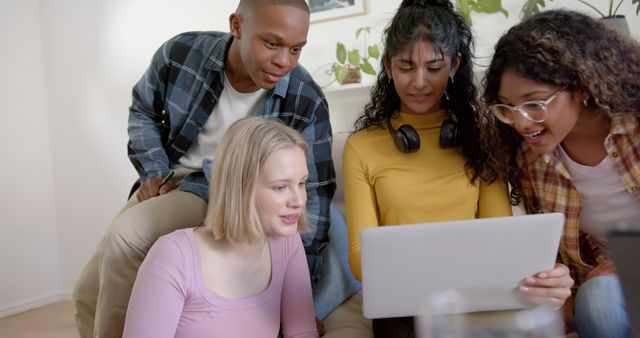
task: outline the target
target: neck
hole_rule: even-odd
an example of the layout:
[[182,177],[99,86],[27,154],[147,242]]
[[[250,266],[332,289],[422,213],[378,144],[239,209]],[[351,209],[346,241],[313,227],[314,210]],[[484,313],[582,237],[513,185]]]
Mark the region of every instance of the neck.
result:
[[605,114],[598,111],[593,108],[585,108],[580,114],[578,119],[575,125],[564,141],[573,142],[579,141],[581,139],[589,139],[591,140],[596,139],[602,143],[610,131],[611,125],[611,119]]
[[246,69],[243,63],[238,48],[238,40],[234,39],[232,42],[227,54],[226,62],[224,67],[226,78],[236,91],[243,93],[249,93],[254,92],[260,88],[253,82]]
[[610,131],[611,125],[611,119],[605,114],[599,112],[592,108],[587,108],[581,112],[578,121],[570,133],[566,136],[561,145],[569,157],[576,162],[583,165],[594,166],[601,162],[607,154],[606,150],[604,146],[604,141]]

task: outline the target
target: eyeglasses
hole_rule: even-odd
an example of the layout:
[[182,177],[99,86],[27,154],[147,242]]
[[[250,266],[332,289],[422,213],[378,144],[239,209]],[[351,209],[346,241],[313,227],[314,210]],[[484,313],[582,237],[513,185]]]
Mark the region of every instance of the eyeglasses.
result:
[[489,106],[489,110],[502,122],[508,124],[513,124],[515,121],[515,113],[518,111],[528,120],[535,123],[542,123],[547,117],[548,105],[562,92],[564,88],[561,88],[546,100],[534,101],[528,101],[515,106],[504,104],[494,104]]

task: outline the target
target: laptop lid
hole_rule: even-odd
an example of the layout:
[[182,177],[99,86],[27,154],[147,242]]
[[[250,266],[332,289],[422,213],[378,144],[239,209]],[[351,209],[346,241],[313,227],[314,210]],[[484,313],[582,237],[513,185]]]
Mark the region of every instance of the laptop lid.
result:
[[464,292],[467,312],[521,308],[523,305],[512,292],[523,278],[553,267],[555,263],[565,217],[559,213],[541,214],[407,225],[385,226],[365,229],[360,233],[364,316],[368,318],[381,318],[419,315],[427,297],[434,292],[452,289]]
[[640,226],[624,226],[611,231],[608,235],[607,247],[619,277],[623,292],[630,325],[635,337],[640,337],[640,265],[636,262],[640,256]]

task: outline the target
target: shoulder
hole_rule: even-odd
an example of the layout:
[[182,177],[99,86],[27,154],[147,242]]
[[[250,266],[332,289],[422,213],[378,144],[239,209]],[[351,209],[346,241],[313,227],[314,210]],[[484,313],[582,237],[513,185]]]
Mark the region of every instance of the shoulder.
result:
[[231,39],[231,34],[222,32],[212,31],[192,31],[178,34],[173,37],[167,41],[167,43],[176,44],[181,44],[185,45],[190,46],[201,44],[213,44],[226,41]]
[[152,246],[147,256],[151,257],[155,257],[155,259],[172,261],[179,260],[181,261],[191,256],[192,250],[192,246],[193,228],[189,228],[185,229],[180,229],[160,237],[156,241]]
[[178,34],[165,42],[164,47],[171,59],[182,61],[190,57],[198,56],[201,58],[206,58],[218,49],[220,54],[224,55],[232,38],[232,34],[214,31],[193,31]]
[[348,146],[360,149],[375,148],[381,145],[387,143],[392,144],[393,142],[389,133],[386,129],[374,127],[370,127],[365,129],[360,130],[352,134],[348,137],[346,142]]
[[298,63],[289,73],[289,82],[287,96],[293,94],[296,96],[303,96],[314,100],[320,99],[324,100],[325,96],[321,88],[313,79],[306,69]]

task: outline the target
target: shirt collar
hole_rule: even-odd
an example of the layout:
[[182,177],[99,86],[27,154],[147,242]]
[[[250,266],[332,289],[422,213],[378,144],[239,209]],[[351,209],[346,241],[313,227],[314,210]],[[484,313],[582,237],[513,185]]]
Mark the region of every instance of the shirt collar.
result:
[[634,133],[638,129],[639,125],[638,119],[635,114],[628,113],[623,115],[616,115],[611,118],[611,125],[610,134],[629,134]]

